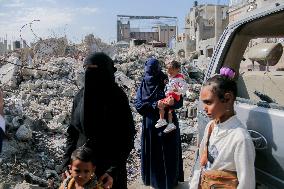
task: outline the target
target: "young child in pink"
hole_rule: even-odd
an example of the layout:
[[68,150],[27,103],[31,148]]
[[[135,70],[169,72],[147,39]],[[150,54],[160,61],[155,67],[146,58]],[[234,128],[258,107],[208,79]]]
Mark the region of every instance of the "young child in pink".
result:
[[[179,73],[180,71],[180,63],[176,61],[171,61],[171,62],[167,64],[167,72],[169,77],[169,81],[167,85],[166,86],[166,90],[165,95],[166,93],[166,98],[160,100],[158,103],[160,118],[155,126],[157,128],[159,128],[167,125],[163,132],[168,133],[177,128],[176,127],[173,123],[172,120],[172,115],[173,109],[170,107],[172,106],[179,101],[180,101],[181,97],[185,94],[188,89],[188,86],[185,80],[183,75]],[[168,124],[164,116],[165,112],[165,108],[169,109],[168,110]]]

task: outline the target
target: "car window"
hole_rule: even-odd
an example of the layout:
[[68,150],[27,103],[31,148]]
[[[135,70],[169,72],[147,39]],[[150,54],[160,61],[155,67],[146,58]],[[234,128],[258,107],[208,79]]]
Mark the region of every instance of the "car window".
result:
[[284,108],[284,58],[283,54],[284,36],[284,24],[283,19],[284,13],[276,13],[247,23],[236,29],[233,36],[230,40],[230,48],[227,50],[223,60],[222,66],[227,66],[237,70],[238,99],[246,100],[246,102],[255,103],[259,105],[265,105],[268,107]]
[[284,107],[284,67],[283,44],[283,38],[258,38],[250,40],[243,55],[243,58],[240,64],[238,81],[239,97],[258,102],[274,103]]

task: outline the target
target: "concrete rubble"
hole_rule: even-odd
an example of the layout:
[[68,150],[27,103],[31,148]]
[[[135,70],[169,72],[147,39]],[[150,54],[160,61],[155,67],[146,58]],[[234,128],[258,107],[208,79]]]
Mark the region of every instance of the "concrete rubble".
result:
[[[32,68],[27,65],[29,60],[21,62],[21,57],[19,57],[19,53],[15,53],[0,57],[0,75],[1,87],[4,92],[6,126],[8,139],[4,141],[2,154],[0,156],[0,183],[16,188],[40,188],[50,186],[50,188],[57,188],[60,182],[60,176],[56,171],[61,162],[66,137],[64,134],[69,123],[73,98],[75,94],[80,88],[83,82],[83,73],[82,60],[66,51],[62,50],[63,46],[68,49],[68,44],[63,43],[57,48],[62,51],[46,52],[43,55],[39,45],[37,46],[38,50],[34,55]],[[155,57],[162,61],[162,66],[169,59],[176,58],[172,50],[163,48],[154,48],[150,46],[143,45],[138,47],[117,49],[111,47],[107,47],[103,43],[104,49],[108,49],[114,60],[117,68],[116,77],[116,81],[125,91],[129,98],[138,133],[135,140],[135,146],[129,158],[128,165],[128,177],[130,185],[138,179],[140,175],[140,165],[139,161],[140,151],[140,131],[142,118],[136,111],[133,104],[137,87],[138,87],[143,76],[145,60],[150,57]],[[185,59],[177,59],[182,62],[183,72],[190,86],[190,90],[186,94],[184,101],[184,105],[178,112],[182,137],[182,145],[184,152],[184,157],[187,158],[189,153],[193,156],[194,152],[190,146],[196,144],[196,103],[201,85],[203,74],[200,68],[196,68],[191,73],[191,63]],[[83,44],[77,46],[73,52],[81,52],[81,55],[85,55],[91,51],[90,47],[99,49],[101,41],[95,40],[97,42],[93,46],[89,44],[93,37],[89,36],[88,40]],[[53,40],[49,40],[50,46],[54,47]],[[77,50],[77,48],[89,46],[87,48]],[[193,79],[188,78],[191,75],[195,75]]]

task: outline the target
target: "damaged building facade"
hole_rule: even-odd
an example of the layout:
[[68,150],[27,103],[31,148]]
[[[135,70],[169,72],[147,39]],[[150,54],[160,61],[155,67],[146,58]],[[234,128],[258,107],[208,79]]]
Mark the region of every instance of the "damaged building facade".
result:
[[[2,54],[8,51],[8,47],[9,48],[7,43],[7,39],[3,39],[5,40],[0,40],[0,54]],[[11,49],[11,44],[10,47]]]
[[179,54],[183,54],[180,52],[184,52],[185,57],[198,58],[198,62],[208,62],[208,58],[212,56],[214,48],[218,41],[218,40],[226,26],[227,26],[229,21],[227,13],[229,7],[225,5],[216,5],[210,4],[198,5],[197,1],[195,1],[193,6],[190,10],[185,19],[185,32],[182,37],[178,38],[179,39],[176,44],[176,52]]
[[2,55],[6,53],[11,52],[13,50],[21,49],[22,48],[26,48],[27,46],[26,42],[25,40],[21,40],[9,41],[8,43],[7,36],[4,38],[0,38],[0,55]]
[[[177,33],[177,17],[159,16],[137,16],[121,15],[117,15],[117,42],[124,41],[129,43],[130,41],[135,39],[138,40],[143,40],[147,43],[155,41],[158,42],[165,43],[167,46],[171,40],[172,39],[176,37]],[[159,21],[159,24],[150,24],[146,26],[140,27],[130,25],[132,21],[139,21],[141,20],[147,20],[145,21],[154,20]],[[171,23],[165,23],[164,24],[163,19],[167,19],[171,20]]]

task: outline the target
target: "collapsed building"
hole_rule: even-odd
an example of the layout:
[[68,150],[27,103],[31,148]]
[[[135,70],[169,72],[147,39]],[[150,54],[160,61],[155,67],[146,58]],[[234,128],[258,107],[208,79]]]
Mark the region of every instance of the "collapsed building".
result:
[[50,55],[57,56],[62,56],[65,54],[65,50],[67,46],[68,42],[66,37],[63,37],[59,38],[51,38],[43,40],[41,39],[33,45],[33,49],[35,57],[33,58],[37,59],[41,59],[45,56],[52,56]]

